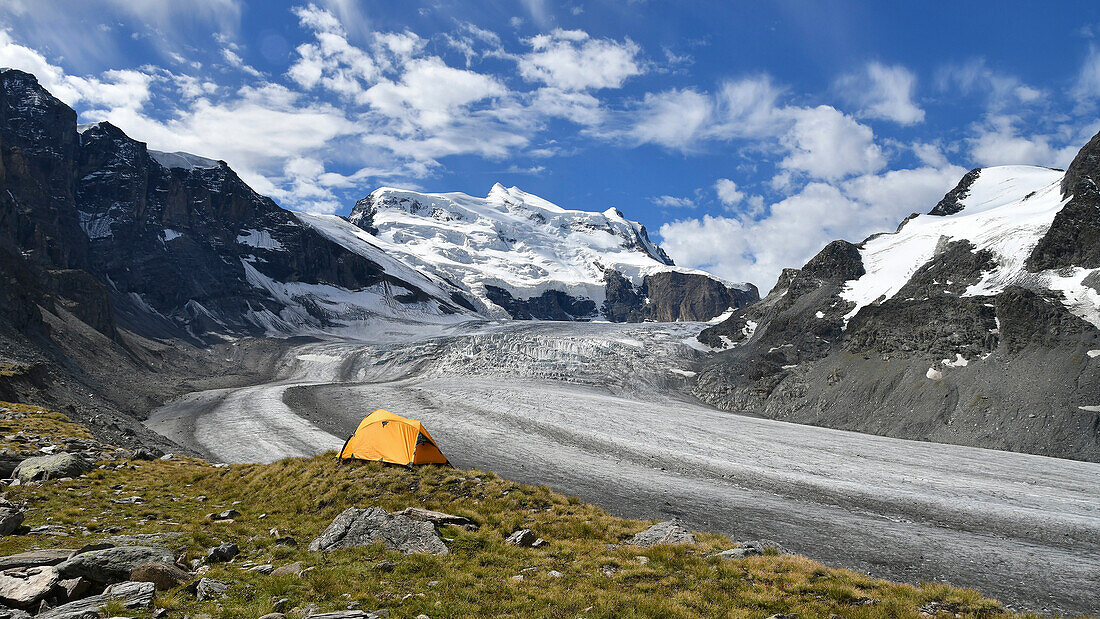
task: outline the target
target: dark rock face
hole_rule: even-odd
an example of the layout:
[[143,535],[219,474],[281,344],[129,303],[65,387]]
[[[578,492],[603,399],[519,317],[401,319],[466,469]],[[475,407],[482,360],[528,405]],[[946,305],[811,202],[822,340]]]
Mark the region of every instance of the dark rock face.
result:
[[969,193],[970,188],[977,179],[981,172],[981,168],[975,168],[966,173],[955,187],[947,193],[944,197],[929,213],[931,215],[942,216],[951,215],[959,212],[964,209],[960,201],[965,198]]
[[865,274],[865,269],[857,246],[846,241],[838,240],[830,243],[802,267],[803,275],[810,276],[825,280],[846,280],[855,279]]
[[[1056,215],[1049,229],[1029,255],[1026,266],[1032,272],[1074,266],[1089,268],[1100,268],[1100,191],[1091,177],[1083,177],[1074,188],[1072,198]],[[1098,139],[1094,138],[1090,145]]]
[[987,297],[969,297],[961,298],[946,295],[910,301],[889,301],[864,308],[848,323],[848,348],[851,352],[862,353],[870,351],[889,354],[905,354],[926,353],[936,358],[953,358],[958,351],[970,358],[994,350],[999,342],[996,334],[996,314]]
[[1090,343],[1096,340],[1096,327],[1072,314],[1057,299],[1046,299],[1035,292],[1016,286],[1011,286],[996,297],[996,312],[1000,322],[1000,336],[1009,354],[1015,354],[1031,347],[1053,349],[1065,344]]
[[[202,337],[205,333],[263,333],[272,320],[258,315],[279,316],[289,305],[258,284],[265,280],[325,284],[355,291],[386,282],[410,291],[396,299],[409,304],[435,300],[442,312],[470,306],[460,295],[436,300],[417,286],[390,275],[380,265],[325,238],[269,199],[254,192],[223,162],[156,154],[109,123],[97,123],[78,133],[75,112],[44,90],[32,75],[8,69],[0,73],[0,273],[10,286],[0,293],[0,306],[17,328],[37,325],[36,306],[65,311],[115,340],[117,323],[142,334]],[[340,319],[318,304],[302,302],[308,320],[323,326]]]
[[716,279],[700,274],[671,271],[654,273],[645,277],[641,286],[635,289],[630,282],[617,271],[610,270],[605,273],[606,299],[603,307],[604,315],[613,322],[672,321],[706,321],[720,315],[731,308],[738,309],[759,300],[759,294],[756,288],[750,284],[746,289],[728,287]]
[[1094,185],[1100,177],[1100,133],[1098,133],[1080,150],[1066,170],[1061,185],[1062,197],[1067,197],[1076,192],[1083,182],[1092,181]]
[[523,320],[561,320],[566,321],[590,319],[596,315],[596,303],[589,299],[577,299],[561,291],[549,290],[536,297],[525,299],[516,299],[505,289],[494,286],[485,286],[489,300],[501,307],[513,318]]

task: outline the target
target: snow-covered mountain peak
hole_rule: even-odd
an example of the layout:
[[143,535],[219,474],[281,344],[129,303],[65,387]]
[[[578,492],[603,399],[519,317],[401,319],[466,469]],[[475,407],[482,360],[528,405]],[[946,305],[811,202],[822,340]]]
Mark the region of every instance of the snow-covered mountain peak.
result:
[[516,187],[507,188],[497,182],[483,199],[462,193],[424,193],[387,187],[379,188],[356,204],[349,221],[377,237],[389,250],[425,270],[459,284],[482,302],[483,309],[493,316],[501,313],[498,303],[490,298],[502,290],[512,299],[525,300],[556,292],[599,305],[605,300],[606,279],[610,271],[616,271],[632,285],[641,286],[648,275],[669,270],[706,276],[702,272],[675,267],[663,250],[650,240],[644,226],[625,218],[618,209],[611,208],[601,213],[567,209]]

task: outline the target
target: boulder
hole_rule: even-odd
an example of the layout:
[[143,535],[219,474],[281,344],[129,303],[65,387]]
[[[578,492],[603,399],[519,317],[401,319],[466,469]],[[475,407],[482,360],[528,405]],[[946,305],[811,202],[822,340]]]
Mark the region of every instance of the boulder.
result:
[[210,549],[209,550],[205,559],[205,563],[215,563],[228,562],[241,553],[236,543],[224,543]]
[[17,609],[0,608],[0,619],[32,619],[32,615],[25,611]]
[[22,523],[24,519],[24,512],[21,506],[2,499],[0,499],[0,536],[6,536],[16,531]]
[[175,554],[167,548],[148,546],[120,546],[77,554],[56,566],[62,577],[69,578],[81,576],[98,583],[122,582],[128,580],[133,569],[144,564],[155,563],[175,564]]
[[281,576],[296,575],[303,570],[303,564],[300,560],[292,563],[275,568],[271,573],[272,576]]
[[91,581],[82,577],[62,580],[57,584],[57,591],[64,601],[71,601],[84,597],[91,587]]
[[164,563],[146,563],[133,568],[130,573],[130,581],[139,582],[150,582],[154,584],[157,590],[163,591],[178,587],[189,581],[189,574],[175,565]]
[[633,536],[627,543],[636,546],[646,548],[661,544],[696,544],[693,533],[682,525],[679,520],[670,520],[658,523]]
[[94,466],[82,457],[73,454],[63,453],[61,454],[49,455],[29,458],[21,462],[14,470],[13,477],[23,483],[36,480],[53,479],[64,477],[76,477],[91,470]]
[[414,520],[404,515],[387,513],[383,508],[371,507],[365,509],[349,508],[342,512],[308,548],[312,552],[364,546],[381,543],[388,549],[401,551],[406,554],[424,554],[447,555],[449,551],[437,534],[434,525],[428,522]]
[[229,509],[221,512],[208,514],[208,519],[213,521],[226,520],[232,520],[240,517],[241,513],[235,509]]
[[47,565],[56,565],[69,558],[73,554],[73,550],[69,549],[50,549],[48,550],[34,550],[3,557],[0,557],[0,570],[15,568],[33,567]]
[[124,582],[107,587],[103,594],[90,597],[68,603],[46,611],[37,615],[35,619],[86,619],[90,617],[99,617],[102,609],[111,601],[119,601],[125,608],[133,610],[148,609],[152,604],[156,589],[152,583],[138,582]]
[[535,548],[543,546],[547,542],[536,536],[530,529],[521,529],[514,532],[505,539],[505,543],[510,545],[522,547],[531,547]]
[[41,566],[26,568],[13,568],[0,573],[0,603],[8,606],[23,607],[30,607],[47,596],[60,581],[60,577],[56,568],[51,566]]
[[768,548],[773,548],[780,554],[785,554],[784,550],[777,544],[772,542],[760,541],[744,541],[727,550],[711,555],[723,559],[742,559],[747,557],[763,555]]
[[430,522],[436,527],[447,526],[455,526],[463,528],[467,530],[475,530],[480,526],[473,520],[466,517],[414,507],[408,507],[395,514],[408,517],[412,520]]
[[228,590],[228,584],[211,578],[201,578],[196,584],[195,590],[196,596],[200,601],[208,601],[224,597]]

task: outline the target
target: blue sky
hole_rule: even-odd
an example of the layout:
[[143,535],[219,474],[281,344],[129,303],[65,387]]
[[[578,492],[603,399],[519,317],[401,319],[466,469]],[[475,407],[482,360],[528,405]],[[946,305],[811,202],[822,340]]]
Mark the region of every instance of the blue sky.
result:
[[1100,94],[1100,9],[1096,3],[976,2],[961,3],[546,1],[249,3],[239,0],[56,2],[49,0],[0,0],[0,65],[28,69],[88,122],[107,119],[159,150],[182,150],[228,161],[251,185],[289,208],[346,214],[356,200],[381,185],[485,195],[494,182],[515,185],[568,208],[602,211],[613,205],[645,224],[677,262],[769,288],[782,267],[799,266],[827,241],[892,229],[909,212],[928,210],[970,167],[1022,163],[1063,167],[1099,127],[1096,103]]

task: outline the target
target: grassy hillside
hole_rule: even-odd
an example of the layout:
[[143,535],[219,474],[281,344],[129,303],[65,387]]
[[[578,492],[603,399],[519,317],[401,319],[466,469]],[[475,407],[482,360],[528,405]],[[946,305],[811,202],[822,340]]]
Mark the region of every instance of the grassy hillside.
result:
[[[81,478],[40,482],[5,489],[7,499],[27,503],[26,527],[52,525],[56,535],[21,534],[0,538],[0,556],[34,548],[71,548],[121,535],[154,534],[166,545],[193,560],[221,542],[236,542],[242,553],[231,563],[211,565],[206,576],[230,583],[229,596],[219,601],[200,602],[183,588],[158,594],[155,606],[170,609],[173,615],[254,618],[271,611],[275,600],[288,599],[287,609],[315,604],[324,610],[387,608],[393,617],[539,616],[544,617],[762,617],[795,612],[801,617],[920,617],[938,609],[950,616],[1007,616],[999,605],[970,590],[930,583],[917,587],[887,582],[846,570],[829,568],[798,556],[764,555],[736,561],[707,557],[734,544],[722,535],[698,534],[699,544],[639,549],[622,542],[650,524],[611,516],[601,509],[539,487],[511,483],[487,472],[436,467],[408,469],[371,463],[338,466],[332,453],[308,459],[289,459],[266,465],[215,466],[196,459],[113,461]],[[482,524],[475,532],[448,526],[440,532],[451,553],[445,556],[408,556],[374,547],[319,553],[307,553],[306,546],[346,507],[374,505],[393,511],[415,506],[467,516]],[[22,433],[61,439],[67,436],[87,438],[87,430],[54,413],[0,402],[0,410],[29,412],[24,418],[0,420],[0,435]],[[518,528],[529,528],[550,543],[537,549],[506,546],[503,539]],[[304,566],[300,575],[272,576],[246,569],[259,564],[285,565],[299,560]],[[231,522],[212,522],[206,514],[233,508],[242,514]],[[136,496],[141,502],[119,504],[114,501]],[[295,537],[296,547],[277,540]]]

